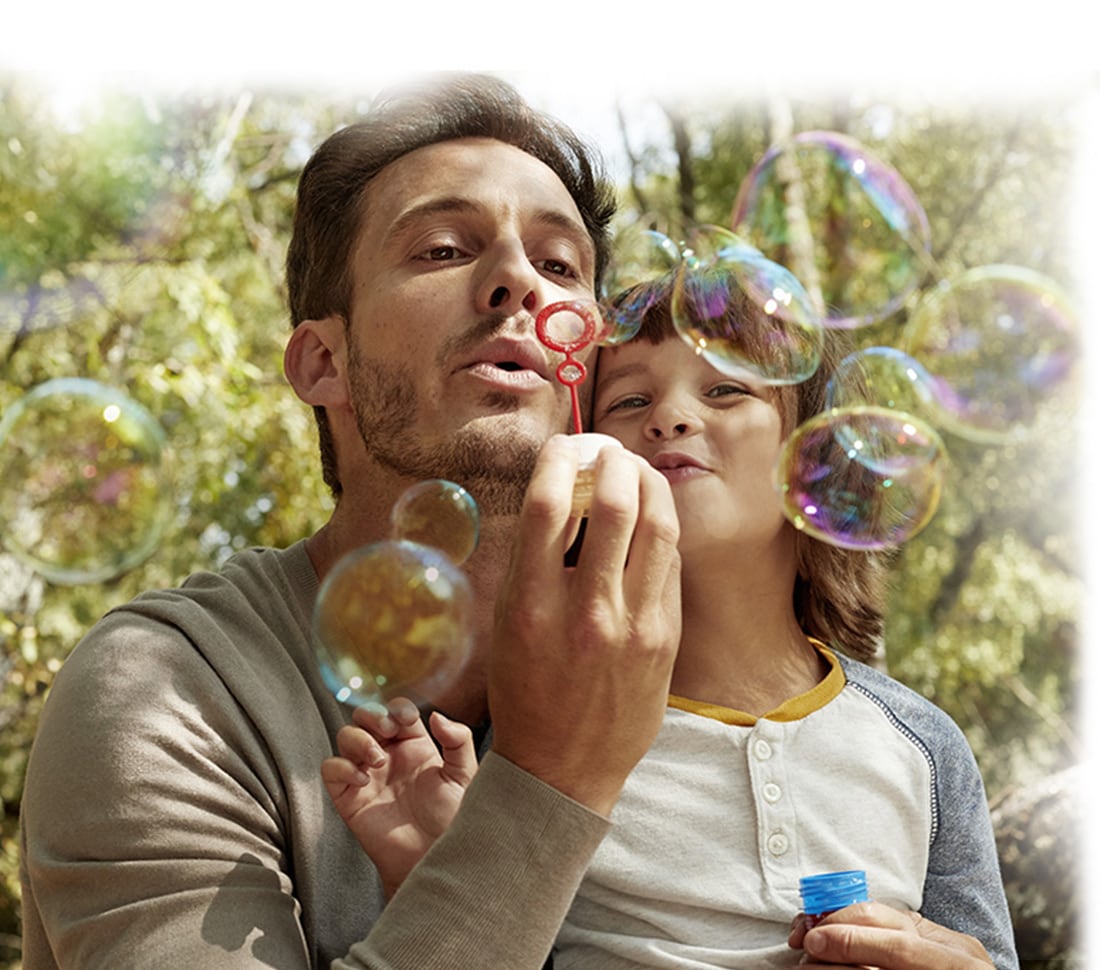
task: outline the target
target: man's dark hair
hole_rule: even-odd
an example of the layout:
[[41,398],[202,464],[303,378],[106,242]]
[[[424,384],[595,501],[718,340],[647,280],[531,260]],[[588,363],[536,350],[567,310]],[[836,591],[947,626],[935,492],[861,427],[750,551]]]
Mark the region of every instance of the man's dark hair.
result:
[[[299,182],[296,208],[286,267],[288,298],[292,325],[336,315],[349,319],[351,295],[351,255],[362,222],[367,186],[384,167],[423,146],[469,137],[490,138],[515,146],[543,162],[557,174],[574,200],[595,247],[595,268],[597,288],[611,250],[609,225],[615,209],[614,189],[605,176],[601,157],[564,124],[530,107],[510,84],[485,74],[441,75],[418,85],[380,94],[364,118],[329,135],[306,164]],[[323,408],[315,408],[319,429],[324,480],[336,497],[341,493],[332,440]]]

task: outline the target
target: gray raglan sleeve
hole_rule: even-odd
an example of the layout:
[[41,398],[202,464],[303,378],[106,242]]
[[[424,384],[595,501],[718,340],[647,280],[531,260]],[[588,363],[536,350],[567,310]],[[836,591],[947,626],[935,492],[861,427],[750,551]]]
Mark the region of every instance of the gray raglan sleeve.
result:
[[950,718],[937,709],[938,717],[928,719],[936,742],[929,745],[935,766],[934,811],[936,820],[923,896],[922,915],[942,925],[973,936],[983,943],[999,970],[1018,970],[1012,925],[1002,881],[987,796],[976,760],[962,732]]

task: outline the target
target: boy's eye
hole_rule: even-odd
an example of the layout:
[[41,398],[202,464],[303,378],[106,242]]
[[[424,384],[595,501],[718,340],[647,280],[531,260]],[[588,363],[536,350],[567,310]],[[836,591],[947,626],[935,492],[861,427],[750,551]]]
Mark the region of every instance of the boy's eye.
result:
[[734,384],[721,384],[710,388],[707,392],[707,396],[712,397],[719,397],[731,395],[742,395],[750,393],[748,389],[740,385]]
[[634,409],[647,406],[648,402],[643,395],[630,395],[618,399],[607,408],[608,413],[619,410]]

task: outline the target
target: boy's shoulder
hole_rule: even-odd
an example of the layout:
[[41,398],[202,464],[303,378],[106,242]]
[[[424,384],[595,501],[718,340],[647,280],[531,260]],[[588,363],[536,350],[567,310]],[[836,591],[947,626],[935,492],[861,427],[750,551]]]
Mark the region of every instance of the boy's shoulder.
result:
[[877,705],[897,727],[921,743],[939,749],[946,744],[953,746],[961,743],[969,752],[969,745],[958,725],[950,715],[931,700],[888,674],[865,663],[838,653],[837,657],[844,671],[847,687],[858,692]]

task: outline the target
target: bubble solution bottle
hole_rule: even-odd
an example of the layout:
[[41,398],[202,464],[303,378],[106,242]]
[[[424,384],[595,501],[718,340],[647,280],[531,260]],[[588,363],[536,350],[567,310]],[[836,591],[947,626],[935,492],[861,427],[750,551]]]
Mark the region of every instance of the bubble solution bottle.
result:
[[799,884],[804,913],[806,914],[806,929],[812,928],[828,914],[851,904],[868,901],[869,897],[865,872],[861,870],[849,870],[819,874],[801,878]]

